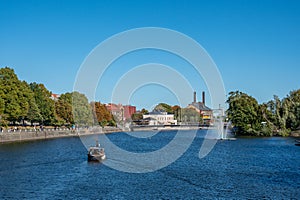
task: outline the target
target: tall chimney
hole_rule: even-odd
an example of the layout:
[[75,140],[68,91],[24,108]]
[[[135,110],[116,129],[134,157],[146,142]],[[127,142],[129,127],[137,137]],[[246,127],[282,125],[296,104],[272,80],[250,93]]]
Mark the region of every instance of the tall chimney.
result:
[[194,101],[192,102],[196,103],[196,92],[194,90]]
[[202,102],[204,106],[205,104],[205,92],[203,90],[202,95]]

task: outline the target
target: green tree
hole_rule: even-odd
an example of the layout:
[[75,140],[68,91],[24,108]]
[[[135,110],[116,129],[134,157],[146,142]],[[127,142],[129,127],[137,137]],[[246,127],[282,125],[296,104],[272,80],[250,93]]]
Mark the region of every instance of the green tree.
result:
[[227,116],[228,118],[236,128],[237,134],[244,135],[261,135],[262,125],[263,127],[262,121],[263,123],[262,118],[259,114],[259,105],[257,101],[252,97],[244,93],[238,91],[234,92],[230,92],[229,95],[230,95],[227,101],[229,105],[229,107],[227,111]]
[[74,124],[74,120],[72,106],[72,93],[64,93],[66,94],[61,94],[57,101],[55,103],[55,111],[57,116],[57,120],[59,123],[60,124],[65,124],[69,125]]
[[180,111],[179,118],[180,118],[182,122],[189,123],[199,123],[200,119],[200,115],[199,114],[195,109],[191,108],[182,108]]
[[143,108],[140,112],[141,114],[146,115],[144,114],[149,114],[149,111],[147,109]]
[[14,70],[8,67],[0,68],[0,93],[2,108],[2,114],[1,116],[2,120],[6,120],[15,123],[13,122],[24,120],[26,117],[30,107],[29,103],[33,97],[33,94],[29,88],[27,83],[24,81],[20,81],[14,71]]
[[137,113],[133,113],[131,117],[131,118],[133,121],[137,121],[143,119],[143,114],[139,112],[135,112]]
[[5,103],[4,98],[3,100],[0,94],[0,127],[7,124],[6,120],[5,120],[6,118],[4,114],[5,107]]
[[41,118],[39,121],[39,123],[47,125],[53,124],[55,121],[55,103],[53,99],[51,99],[51,92],[47,90],[45,86],[43,84],[39,84],[34,82],[35,83],[30,83],[30,88],[33,92],[34,94],[34,98],[37,106],[40,112]]
[[284,100],[288,102],[289,112],[286,122],[286,125],[288,129],[295,130],[300,128],[300,88],[299,90],[291,91],[289,95],[289,96]]
[[74,122],[75,123],[78,125],[85,126],[94,124],[93,123],[93,116],[91,108],[87,98],[85,95],[75,91],[71,93],[72,95],[72,106]]
[[40,122],[42,119],[42,114],[41,116],[40,111],[36,103],[34,98],[33,98],[29,101],[29,105],[30,107],[27,114],[26,119],[30,121],[32,126],[32,123],[36,122]]
[[3,100],[0,94],[0,115],[3,115],[5,108],[5,103],[4,98]]
[[165,103],[159,103],[159,104],[155,106],[154,110],[159,111],[166,112],[170,114],[173,114],[174,112],[172,108],[173,107]]
[[277,128],[275,124],[276,120],[276,116],[269,107],[270,103],[269,101],[268,103],[264,103],[260,105],[259,104],[258,111],[258,116],[260,117],[259,121],[261,121],[262,125],[262,127],[261,131],[262,135],[267,136],[272,136],[277,130]]
[[229,104],[229,108],[227,111],[227,115],[237,129],[238,134],[247,135],[257,135],[270,136],[274,135],[284,136],[288,136],[292,130],[296,130],[300,125],[300,90],[296,90],[291,92],[287,97],[281,100],[278,96],[274,95],[274,99],[266,103],[260,104],[253,98],[243,93],[237,91],[235,92],[231,92],[227,102]]
[[180,110],[181,112],[181,107],[177,105],[173,106],[172,107],[172,113],[174,113],[174,119],[180,121],[181,117],[180,119],[180,113],[181,115]]
[[290,130],[286,127],[288,118],[290,115],[290,110],[289,112],[290,106],[290,100],[286,98],[282,100],[280,100],[278,96],[274,95],[274,101],[273,105],[274,105],[275,116],[276,118],[274,122],[277,127],[278,131],[277,135],[281,135],[286,136],[290,133]]
[[133,121],[137,121],[143,119],[143,115],[150,113],[149,112],[147,109],[143,108],[142,110],[132,114],[131,118]]

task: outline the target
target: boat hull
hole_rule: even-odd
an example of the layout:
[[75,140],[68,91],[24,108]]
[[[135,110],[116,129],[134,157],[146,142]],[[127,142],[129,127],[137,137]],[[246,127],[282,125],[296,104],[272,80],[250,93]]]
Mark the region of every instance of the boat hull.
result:
[[99,162],[105,159],[107,157],[104,155],[92,155],[88,154],[88,161],[91,162]]
[[237,140],[237,138],[220,138],[216,140],[226,140],[233,141]]

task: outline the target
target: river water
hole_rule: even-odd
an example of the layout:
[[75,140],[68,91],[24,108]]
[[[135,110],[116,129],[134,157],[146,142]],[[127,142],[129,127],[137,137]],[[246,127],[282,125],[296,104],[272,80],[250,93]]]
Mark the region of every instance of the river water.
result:
[[[52,199],[188,199],[300,199],[300,147],[294,145],[294,139],[274,137],[268,138],[239,138],[235,141],[218,141],[214,148],[206,157],[199,159],[199,150],[206,132],[202,130],[197,132],[197,135],[189,149],[177,161],[166,167],[154,172],[144,173],[127,173],[112,169],[102,163],[87,163],[87,151],[79,138],[62,138],[50,140],[6,144],[0,145],[0,199],[19,199],[23,198]],[[125,133],[114,133],[109,135],[110,140],[122,148],[130,150],[145,151],[155,148],[159,149],[168,143],[175,135],[177,131],[165,131],[157,134],[151,138],[139,139],[129,136]],[[191,134],[187,130],[185,134]]]

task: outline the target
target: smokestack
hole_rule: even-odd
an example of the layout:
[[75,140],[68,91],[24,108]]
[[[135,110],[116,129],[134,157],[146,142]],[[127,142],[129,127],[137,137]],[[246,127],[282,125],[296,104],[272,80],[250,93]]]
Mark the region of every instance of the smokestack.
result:
[[192,102],[196,103],[196,92],[194,90],[194,101]]
[[202,102],[204,106],[205,104],[205,92],[203,90],[202,95]]

